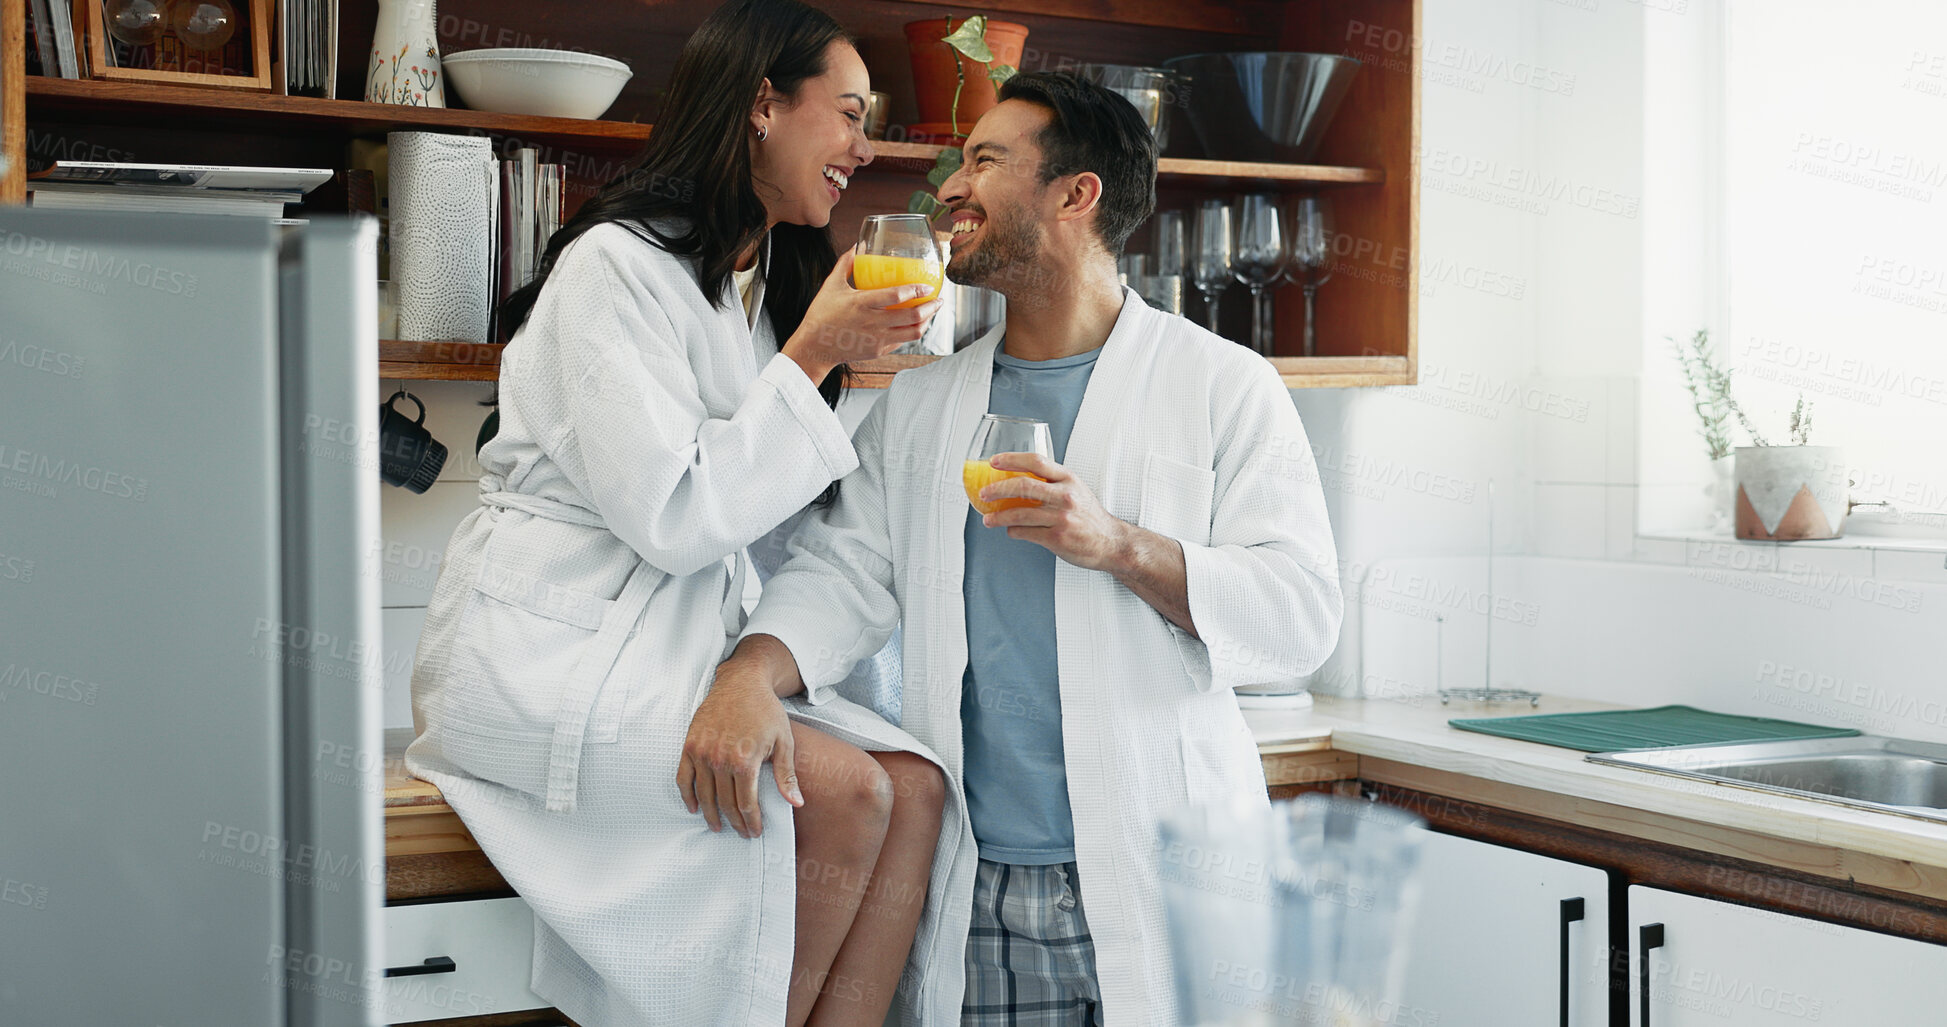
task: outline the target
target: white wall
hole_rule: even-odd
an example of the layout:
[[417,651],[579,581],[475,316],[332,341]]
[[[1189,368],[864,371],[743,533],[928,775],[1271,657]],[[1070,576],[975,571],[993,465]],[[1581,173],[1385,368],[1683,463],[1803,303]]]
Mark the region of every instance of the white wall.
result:
[[[437,481],[423,495],[381,484],[381,621],[385,676],[384,727],[412,727],[409,688],[412,657],[446,544],[457,522],[478,505],[480,468],[474,453],[474,439],[490,408],[477,405],[491,393],[489,384],[462,382],[398,382],[389,379],[382,383],[382,396],[389,396],[402,386],[427,405],[426,428],[450,451]],[[409,416],[413,411],[412,404],[402,399],[397,406]]]
[[[1433,687],[1480,684],[1487,659],[1486,481],[1495,479],[1494,683],[1627,703],[1675,702],[1947,741],[1947,690],[1936,661],[1947,622],[1947,570],[1939,553],[1638,539],[1635,533],[1639,488],[1660,489],[1676,509],[1700,494],[1705,462],[1639,458],[1639,444],[1701,451],[1688,423],[1670,421],[1638,391],[1675,388],[1663,336],[1710,321],[1716,241],[1705,218],[1709,77],[1696,59],[1711,42],[1705,2],[1428,1],[1425,9],[1421,272],[1449,264],[1497,267],[1529,281],[1519,301],[1435,282],[1421,290],[1419,387],[1293,393],[1321,459],[1354,612],[1335,658],[1313,685],[1317,690],[1429,703]],[[1427,471],[1473,502],[1440,499],[1384,482],[1395,466]],[[1546,80],[1572,89],[1524,88],[1494,70],[1496,58],[1554,72]],[[1659,411],[1646,430],[1638,406]],[[1333,473],[1352,454],[1355,474]]]

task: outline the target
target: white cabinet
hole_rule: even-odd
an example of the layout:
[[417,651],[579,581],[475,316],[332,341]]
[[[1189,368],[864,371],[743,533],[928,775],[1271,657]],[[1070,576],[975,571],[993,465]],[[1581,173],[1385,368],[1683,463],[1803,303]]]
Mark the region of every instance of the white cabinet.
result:
[[389,906],[384,909],[385,963],[390,975],[385,980],[379,1023],[398,1024],[550,1007],[549,1003],[529,991],[534,935],[533,915],[524,900],[513,898]]
[[1388,1022],[1463,1027],[1605,1027],[1608,1023],[1608,880],[1604,870],[1450,835],[1432,834],[1421,856],[1421,897],[1398,1019]]
[[1632,1027],[1771,1027],[1775,1025],[1831,1024],[1840,1027],[1942,1023],[1947,1020],[1947,947],[1641,886],[1628,889],[1630,957],[1628,981]]

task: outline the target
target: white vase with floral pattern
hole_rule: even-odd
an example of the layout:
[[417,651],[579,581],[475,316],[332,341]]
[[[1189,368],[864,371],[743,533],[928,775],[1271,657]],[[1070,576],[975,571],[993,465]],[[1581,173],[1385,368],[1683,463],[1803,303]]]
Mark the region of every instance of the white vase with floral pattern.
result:
[[368,76],[365,94],[366,101],[441,108],[445,107],[442,71],[436,36],[437,17],[435,0],[380,0],[377,27],[371,51],[368,56]]

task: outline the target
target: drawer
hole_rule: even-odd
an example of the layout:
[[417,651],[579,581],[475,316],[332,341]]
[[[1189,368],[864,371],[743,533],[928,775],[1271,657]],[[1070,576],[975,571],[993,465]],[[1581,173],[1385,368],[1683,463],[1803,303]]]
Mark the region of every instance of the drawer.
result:
[[522,898],[510,898],[389,906],[384,908],[384,966],[392,969],[424,966],[429,959],[451,959],[451,969],[385,978],[380,1023],[398,1024],[544,1008],[551,1004],[527,990],[531,975],[534,932],[533,914]]

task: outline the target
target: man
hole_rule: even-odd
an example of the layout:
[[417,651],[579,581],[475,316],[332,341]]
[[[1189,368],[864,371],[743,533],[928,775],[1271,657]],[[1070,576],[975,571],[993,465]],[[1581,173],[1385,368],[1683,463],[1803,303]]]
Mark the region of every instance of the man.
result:
[[[1290,396],[1266,361],[1179,318],[1154,311],[1117,283],[1116,254],[1154,208],[1155,146],[1148,128],[1122,97],[1069,76],[1016,75],[967,139],[964,165],[939,191],[953,224],[950,278],[1007,295],[1006,324],[965,351],[900,375],[854,437],[862,465],[842,482],[836,504],[808,518],[692,725],[689,746],[725,815],[756,819],[760,762],[773,758],[780,793],[795,776],[788,747],[777,746],[778,695],[828,702],[834,684],[904,621],[902,726],[936,752],[965,795],[961,843],[940,847],[949,867],[937,930],[966,935],[964,1025],[1162,1025],[1175,1021],[1155,843],[1158,816],[1187,802],[1267,802],[1260,764],[1231,688],[1296,677],[1315,669],[1333,649],[1344,605],[1317,471]],[[1033,473],[985,487],[983,499],[1026,498],[1036,504],[985,515],[971,509],[959,486],[975,424],[988,412],[1047,421],[1056,459],[1021,453],[995,457],[993,467]],[[912,976],[960,973],[962,967],[909,967]]]

